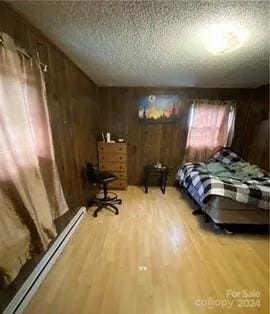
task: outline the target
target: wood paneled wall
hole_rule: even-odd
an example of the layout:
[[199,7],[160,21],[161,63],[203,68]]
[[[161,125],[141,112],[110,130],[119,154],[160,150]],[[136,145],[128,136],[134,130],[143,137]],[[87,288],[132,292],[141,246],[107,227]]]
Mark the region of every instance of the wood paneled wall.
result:
[[251,162],[259,165],[265,170],[269,171],[269,106],[269,85],[257,88],[252,91],[252,105],[250,109],[249,115],[246,128],[246,137],[248,142],[246,146],[247,150],[246,151],[247,159]]
[[97,118],[98,87],[80,70],[57,48],[23,18],[1,1],[0,4],[0,32],[5,32],[15,39],[18,46],[22,47],[35,58],[39,50],[42,61],[48,65],[48,71],[45,75],[47,90],[47,98],[57,164],[64,191],[69,207],[73,209],[84,204],[89,193],[88,187],[85,184],[82,177],[82,168],[87,161],[91,161],[96,162],[96,152]]
[[[247,125],[252,98],[252,90],[248,89],[186,88],[141,88],[137,87],[119,88],[103,87],[99,89],[100,113],[100,131],[110,131],[115,138],[122,137],[126,139],[128,143],[128,183],[132,185],[141,184],[143,176],[143,165],[155,162],[158,160],[172,168],[170,180],[171,185],[174,181],[176,170],[183,161],[185,150],[187,131],[187,125],[189,108],[186,104],[185,100],[190,99],[214,99],[235,100],[237,103],[237,112],[235,136],[233,146],[238,152],[244,156],[246,155],[245,148],[243,141]],[[169,124],[160,124],[154,125],[141,123],[138,118],[138,110],[137,105],[139,96],[153,93],[168,94],[178,94],[182,103],[182,113],[179,123]]]

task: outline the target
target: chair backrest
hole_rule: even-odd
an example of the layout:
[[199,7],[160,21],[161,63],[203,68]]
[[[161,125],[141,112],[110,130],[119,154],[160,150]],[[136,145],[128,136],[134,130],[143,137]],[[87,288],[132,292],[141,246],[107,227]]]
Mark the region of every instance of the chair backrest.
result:
[[98,177],[99,172],[97,167],[91,163],[87,163],[86,166],[86,172],[89,183],[97,183]]

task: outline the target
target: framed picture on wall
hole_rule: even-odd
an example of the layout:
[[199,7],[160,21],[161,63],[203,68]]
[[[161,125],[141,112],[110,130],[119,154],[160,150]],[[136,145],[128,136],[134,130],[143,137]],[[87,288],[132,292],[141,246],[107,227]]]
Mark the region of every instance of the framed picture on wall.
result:
[[170,123],[174,122],[179,121],[181,111],[180,104],[180,100],[178,95],[148,95],[144,96],[140,96],[138,104],[139,110],[139,119],[144,122],[149,123]]

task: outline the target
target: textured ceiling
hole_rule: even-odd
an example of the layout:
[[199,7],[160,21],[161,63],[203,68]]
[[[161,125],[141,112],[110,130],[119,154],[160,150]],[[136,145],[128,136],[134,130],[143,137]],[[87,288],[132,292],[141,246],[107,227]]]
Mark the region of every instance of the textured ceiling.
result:
[[[94,81],[99,85],[106,86],[189,86],[212,87],[255,87],[268,83],[269,47],[269,1],[236,1],[232,2],[226,1],[84,1],[15,1],[10,4],[21,13],[45,34],[60,48]],[[206,50],[202,41],[202,34],[211,24],[224,22],[229,23],[248,32],[249,37],[245,44],[239,49],[230,53],[217,56]]]

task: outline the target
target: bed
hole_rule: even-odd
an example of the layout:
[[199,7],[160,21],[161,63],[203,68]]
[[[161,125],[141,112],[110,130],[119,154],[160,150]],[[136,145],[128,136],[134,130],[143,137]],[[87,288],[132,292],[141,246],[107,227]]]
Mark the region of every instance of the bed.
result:
[[181,187],[183,187],[199,206],[202,212],[206,214],[217,224],[269,224],[270,177],[268,173],[256,166],[246,162],[228,148],[221,148],[207,163],[186,163],[178,170],[176,179]]

